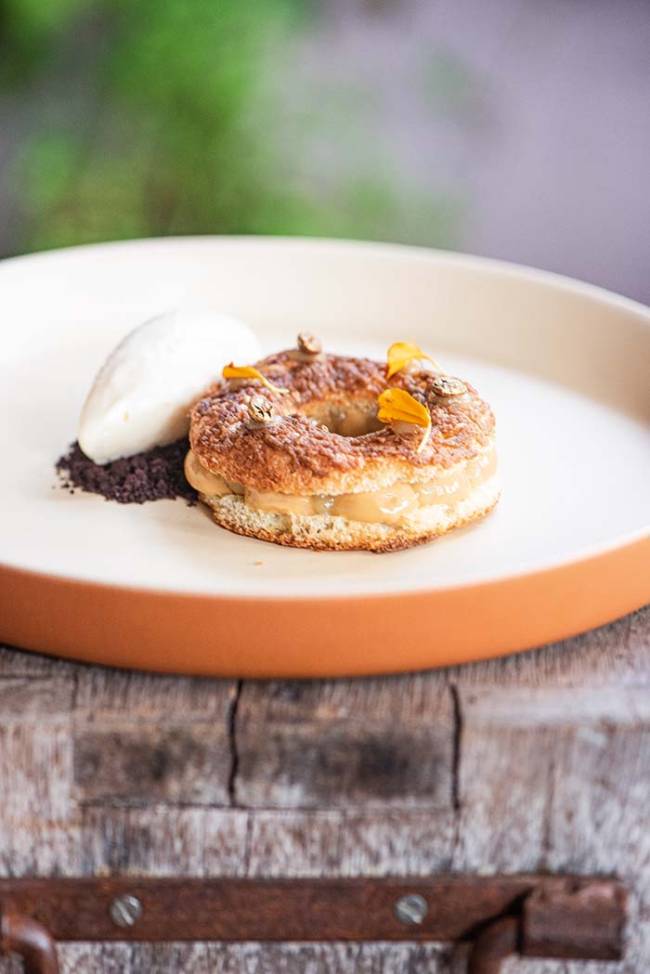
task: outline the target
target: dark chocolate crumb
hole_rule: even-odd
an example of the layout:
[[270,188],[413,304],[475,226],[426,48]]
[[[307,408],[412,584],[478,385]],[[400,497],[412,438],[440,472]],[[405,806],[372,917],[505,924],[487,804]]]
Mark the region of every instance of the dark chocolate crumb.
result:
[[74,488],[102,495],[105,499],[125,503],[141,504],[147,501],[182,498],[191,506],[197,502],[197,494],[184,477],[183,462],[190,445],[186,437],[171,444],[102,465],[96,464],[85,455],[77,442],[73,443],[66,454],[59,459],[55,465],[62,481],[62,487],[74,494]]

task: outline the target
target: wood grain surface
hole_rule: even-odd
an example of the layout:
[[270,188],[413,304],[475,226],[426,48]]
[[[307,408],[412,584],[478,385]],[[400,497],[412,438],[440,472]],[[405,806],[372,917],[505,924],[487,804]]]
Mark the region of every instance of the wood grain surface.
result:
[[[425,875],[447,871],[483,874],[545,870],[619,874],[632,890],[625,960],[619,964],[513,961],[504,969],[511,974],[645,974],[650,968],[650,607],[609,626],[563,643],[500,660],[416,675],[367,680],[251,683],[132,674],[53,660],[10,649],[0,649],[0,875],[107,875],[284,876]],[[190,974],[365,974],[461,972],[462,962],[446,945],[356,944],[61,945],[60,954],[65,974],[137,974],[155,971]],[[12,961],[0,961],[1,974],[20,970]]]

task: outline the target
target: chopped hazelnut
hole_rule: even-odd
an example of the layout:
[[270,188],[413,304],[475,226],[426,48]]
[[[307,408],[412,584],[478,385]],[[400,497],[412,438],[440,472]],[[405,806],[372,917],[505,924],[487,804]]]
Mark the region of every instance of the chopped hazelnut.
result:
[[467,388],[461,380],[447,375],[437,375],[432,378],[428,384],[428,389],[438,396],[448,397],[461,395],[467,392]]
[[275,417],[275,411],[273,406],[264,396],[253,396],[248,403],[248,410],[250,418],[256,423],[261,424],[266,424],[272,421]]
[[322,344],[319,338],[310,333],[304,332],[300,332],[297,337],[297,346],[299,351],[304,354],[310,356],[316,356],[322,354]]

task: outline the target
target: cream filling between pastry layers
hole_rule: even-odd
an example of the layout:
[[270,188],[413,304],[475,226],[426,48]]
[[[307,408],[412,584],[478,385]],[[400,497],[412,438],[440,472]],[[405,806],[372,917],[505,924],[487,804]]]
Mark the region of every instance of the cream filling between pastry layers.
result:
[[328,514],[366,523],[400,524],[420,509],[435,505],[456,505],[467,499],[475,490],[490,479],[496,472],[496,451],[492,446],[488,451],[465,463],[438,472],[428,480],[418,483],[399,482],[389,487],[374,491],[333,495],[297,495],[274,492],[261,492],[241,484],[230,482],[202,466],[193,451],[189,451],[185,460],[185,475],[188,481],[199,493],[210,497],[237,494],[253,509],[269,513],[308,516]]

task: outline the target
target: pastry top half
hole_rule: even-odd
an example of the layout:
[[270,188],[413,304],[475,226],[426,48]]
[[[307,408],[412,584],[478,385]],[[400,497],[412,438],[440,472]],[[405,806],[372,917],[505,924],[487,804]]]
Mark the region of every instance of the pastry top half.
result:
[[[387,381],[385,364],[364,358],[320,354],[314,357],[287,350],[256,362],[256,368],[275,388],[267,388],[254,378],[227,379],[213,385],[194,406],[191,414],[190,443],[195,461],[205,470],[243,488],[296,495],[334,495],[373,491],[403,482],[418,484],[482,457],[485,461],[494,451],[495,423],[491,409],[468,383],[453,380],[445,382],[438,373],[423,368],[401,371]],[[388,388],[402,389],[427,408],[432,425],[425,441],[421,427],[407,423],[381,424],[377,418],[377,399]],[[268,405],[267,415],[257,421],[250,402],[259,398]]]

